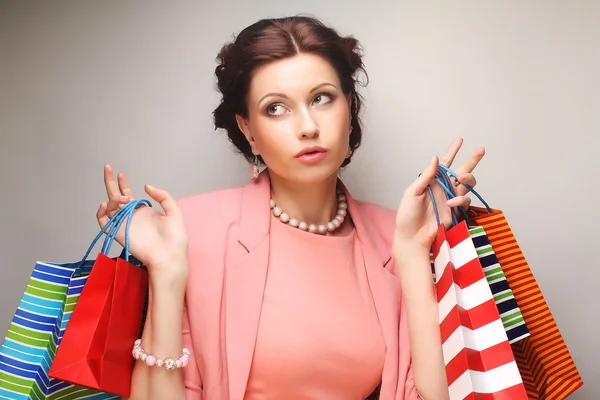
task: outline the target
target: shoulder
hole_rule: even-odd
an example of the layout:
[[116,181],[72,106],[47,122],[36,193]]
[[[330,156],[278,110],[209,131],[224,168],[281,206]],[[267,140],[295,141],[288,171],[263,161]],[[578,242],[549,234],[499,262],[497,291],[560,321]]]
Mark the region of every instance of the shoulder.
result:
[[188,195],[177,198],[176,201],[182,214],[188,237],[190,268],[199,260],[213,260],[212,264],[217,265],[216,259],[226,253],[232,232],[236,232],[233,228],[239,226],[241,210],[243,187],[236,187]]
[[387,207],[371,202],[359,200],[355,200],[362,214],[371,218],[375,219],[378,223],[389,224],[393,225],[395,221],[397,210]]
[[357,200],[355,200],[363,220],[373,226],[380,234],[385,241],[391,244],[394,232],[397,210],[380,205],[372,202]]
[[176,199],[178,205],[183,214],[186,219],[202,219],[203,221],[210,220],[214,221],[226,219],[234,214],[239,213],[241,202],[243,187],[230,188],[189,195],[184,196]]

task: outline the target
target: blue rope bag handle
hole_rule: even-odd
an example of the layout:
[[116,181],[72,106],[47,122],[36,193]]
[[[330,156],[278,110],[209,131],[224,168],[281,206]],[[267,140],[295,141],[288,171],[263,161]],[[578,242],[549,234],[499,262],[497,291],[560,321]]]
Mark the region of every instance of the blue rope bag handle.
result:
[[[440,174],[440,171],[438,167],[438,171],[435,179],[445,191],[446,197],[448,199],[455,197],[449,190],[444,183],[444,181],[449,179],[444,173]],[[439,210],[437,206],[431,185],[427,187],[432,204],[438,227],[441,225],[441,220],[439,214]],[[452,220],[452,227],[459,223],[454,212],[451,212]]]
[[[438,171],[435,179],[445,192],[447,199],[452,199],[456,197],[453,183],[448,175],[442,167],[438,165]],[[466,222],[468,227],[470,225],[470,220],[464,207],[458,206],[458,210],[462,217]],[[459,223],[453,210],[452,214],[453,218],[453,226]]]
[[[493,211],[486,201],[483,198],[475,189],[465,182],[460,183],[464,186],[480,200],[489,213],[493,213]],[[446,176],[448,174],[453,177],[458,181],[458,177],[455,173],[454,171],[444,165],[440,164],[438,168],[438,169],[442,169],[445,173]]]
[[[447,175],[438,167],[438,171],[435,179],[437,183],[441,186],[445,193],[447,200],[449,200],[455,197],[452,187],[452,183]],[[451,209],[452,222],[452,226],[456,226],[458,223],[458,219],[454,211]],[[466,212],[464,213],[459,206],[459,210],[464,219],[466,216]]]
[[437,206],[434,195],[432,190],[431,185],[427,185],[429,186],[427,187],[430,197],[433,207],[437,223],[438,227],[442,224],[441,223]]
[[[435,179],[445,192],[448,199],[455,198],[456,196],[453,183],[450,179],[450,176],[454,178],[458,183],[458,177],[456,173],[446,166],[442,164],[438,164],[438,171]],[[479,199],[490,214],[494,212],[489,205],[475,189],[465,182],[459,182],[464,186]],[[439,213],[435,200],[431,186],[428,186],[428,190],[431,198],[438,226],[441,224]],[[470,220],[464,207],[458,206],[459,211],[465,220],[468,226],[470,226]],[[452,216],[454,225],[457,224],[455,215],[453,211]]]
[[132,215],[136,208],[143,205],[152,206],[148,200],[143,199],[141,200],[134,200],[128,203],[123,208],[119,209],[101,230],[94,239],[81,260],[78,264],[77,269],[79,270],[88,258],[91,252],[100,238],[105,234],[107,235],[100,254],[108,255],[109,251],[122,224],[126,217],[128,222],[126,226],[125,239],[125,246],[124,251],[126,260],[129,261],[129,226]]
[[115,221],[112,225],[109,233],[104,243],[103,250],[103,254],[108,254],[113,243],[123,223],[126,222],[125,232],[124,259],[129,262],[130,253],[129,248],[130,235],[129,234],[130,226],[133,215],[136,209],[142,206],[147,206],[151,207],[151,203],[147,200],[143,199],[141,200],[135,200],[131,201],[121,208],[117,212],[113,217]]

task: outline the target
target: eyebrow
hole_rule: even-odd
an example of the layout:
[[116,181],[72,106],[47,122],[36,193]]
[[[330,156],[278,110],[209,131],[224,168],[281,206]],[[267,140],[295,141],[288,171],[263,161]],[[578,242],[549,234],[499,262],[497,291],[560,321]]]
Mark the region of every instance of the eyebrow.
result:
[[[263,101],[265,99],[269,97],[274,97],[289,98],[289,97],[282,93],[272,92],[274,93],[269,93],[265,95],[260,98],[257,104],[260,106],[260,105]],[[324,82],[316,86],[310,91],[311,93],[316,91],[326,86],[330,86],[336,89],[338,89],[336,85],[333,84],[328,82]]]

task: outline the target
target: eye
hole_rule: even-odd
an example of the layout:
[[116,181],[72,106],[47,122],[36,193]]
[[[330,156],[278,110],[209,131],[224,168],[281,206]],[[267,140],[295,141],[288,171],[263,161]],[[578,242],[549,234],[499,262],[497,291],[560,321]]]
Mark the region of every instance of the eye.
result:
[[322,105],[330,103],[332,100],[333,102],[333,96],[330,95],[325,93],[321,93],[316,96],[315,97],[313,101],[316,105]]
[[283,115],[281,114],[285,113],[285,108],[280,104],[271,104],[273,105],[269,105],[266,110],[269,115],[278,116]]

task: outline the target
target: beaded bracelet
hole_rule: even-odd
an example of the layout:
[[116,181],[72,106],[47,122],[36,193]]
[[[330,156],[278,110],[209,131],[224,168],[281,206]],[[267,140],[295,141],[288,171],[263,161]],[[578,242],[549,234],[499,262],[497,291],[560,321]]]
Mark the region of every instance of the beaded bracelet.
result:
[[134,346],[132,352],[134,359],[144,361],[149,367],[155,366],[170,371],[180,368],[186,367],[189,363],[190,351],[186,348],[183,349],[182,354],[177,360],[170,358],[164,360],[156,358],[155,356],[146,354],[146,353],[141,346],[141,339],[135,340]]

